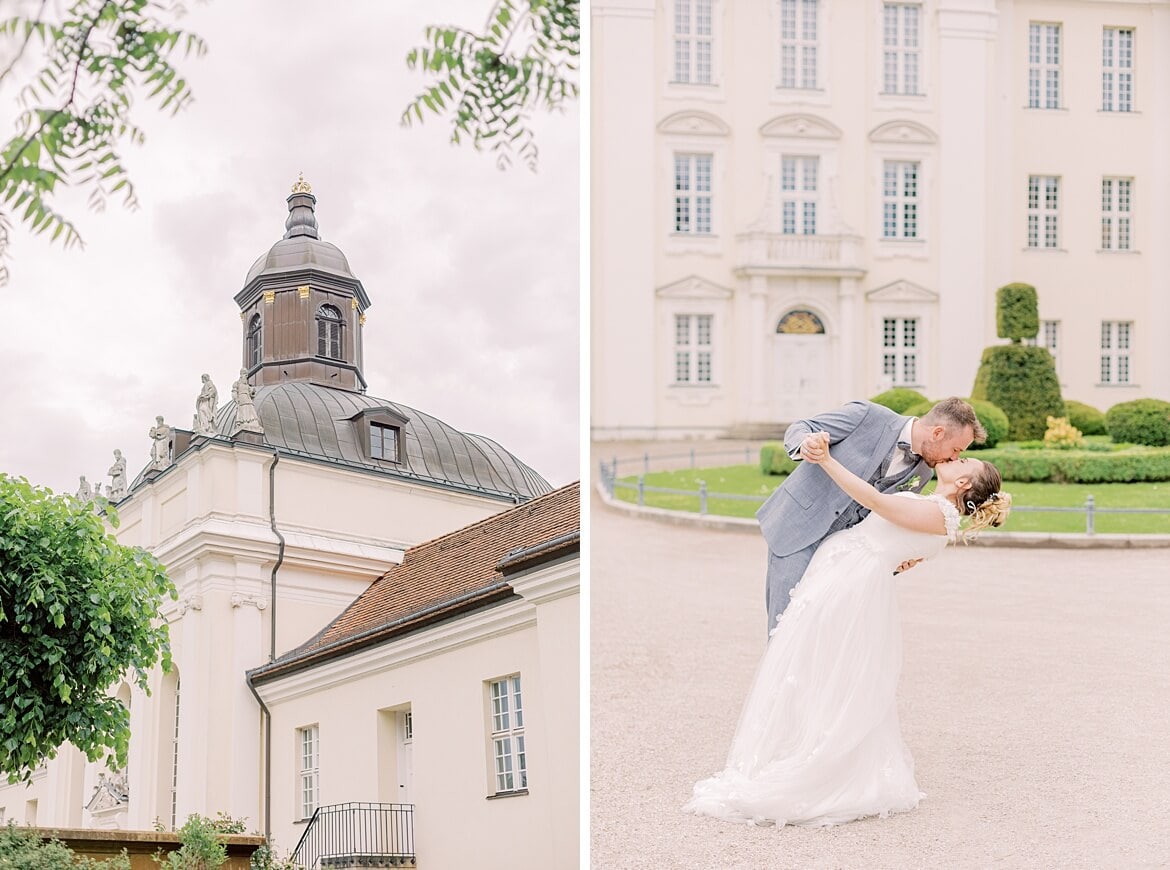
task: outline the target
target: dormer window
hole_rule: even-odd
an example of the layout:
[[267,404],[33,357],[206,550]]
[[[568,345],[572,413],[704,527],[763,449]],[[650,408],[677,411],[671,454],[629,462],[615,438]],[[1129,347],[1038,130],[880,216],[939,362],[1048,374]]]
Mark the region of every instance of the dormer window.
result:
[[404,443],[404,433],[410,420],[399,411],[389,406],[367,407],[349,419],[353,422],[355,439],[362,448],[365,455],[377,463],[390,462],[400,464],[406,463]]
[[318,333],[317,350],[317,355],[334,359],[341,359],[341,313],[336,307],[326,304],[319,307],[317,314],[317,329]]
[[399,458],[398,449],[398,441],[399,429],[396,427],[372,421],[369,425],[370,447],[371,458],[397,462]]
[[255,314],[250,320],[246,338],[246,356],[248,368],[260,365],[262,354],[262,342],[261,319],[260,314]]

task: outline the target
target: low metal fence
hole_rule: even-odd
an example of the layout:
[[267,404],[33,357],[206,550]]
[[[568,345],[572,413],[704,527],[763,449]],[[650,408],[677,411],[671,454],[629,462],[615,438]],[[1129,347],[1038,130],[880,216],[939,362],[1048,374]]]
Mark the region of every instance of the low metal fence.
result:
[[[695,469],[697,458],[734,455],[743,456],[745,464],[752,464],[751,447],[742,450],[722,451],[700,454],[692,449],[689,453],[672,454],[652,457],[648,454],[638,457],[613,458],[608,462],[601,460],[599,470],[600,482],[609,496],[616,499],[618,490],[635,491],[634,503],[644,507],[646,494],[661,494],[687,496],[698,499],[698,515],[708,516],[710,499],[763,503],[769,496],[718,492],[709,490],[705,481],[700,481],[699,488],[693,490],[653,486],[645,484],[645,476],[649,471],[651,463],[681,459],[689,459],[688,468]],[[1084,513],[1086,535],[1096,535],[1096,517],[1101,514],[1170,514],[1170,508],[1107,508],[1097,506],[1093,494],[1088,494],[1082,506],[1041,506],[1013,505],[1012,512],[1035,513]],[[641,471],[634,481],[617,479],[618,470],[621,465],[638,467]],[[657,470],[678,470],[662,468]]]
[[323,870],[327,868],[373,867],[414,867],[413,804],[353,803],[317,807],[292,855],[291,861],[305,870]]

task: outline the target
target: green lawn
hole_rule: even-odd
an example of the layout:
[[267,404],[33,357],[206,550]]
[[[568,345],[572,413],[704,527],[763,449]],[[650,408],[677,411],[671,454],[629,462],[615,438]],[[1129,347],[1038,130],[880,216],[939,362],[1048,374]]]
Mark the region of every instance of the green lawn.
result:
[[[1005,488],[1012,494],[1015,507],[1082,507],[1088,494],[1092,494],[1097,508],[1156,508],[1169,511],[1163,514],[1095,514],[1095,531],[1099,533],[1153,533],[1170,534],[1170,482],[1152,483],[1053,484],[1009,482]],[[707,513],[737,517],[752,517],[761,502],[784,478],[762,474],[756,465],[729,466],[645,474],[645,486],[697,491],[701,480],[705,481],[708,492],[761,496],[756,502],[721,499],[711,494],[708,499]],[[1082,532],[1086,529],[1084,513],[1064,513],[1015,511],[1003,530],[1034,532]],[[693,512],[699,511],[699,497],[646,492],[646,506]],[[624,501],[637,502],[637,489],[618,485],[616,496]],[[637,484],[637,475],[619,478],[619,483]]]

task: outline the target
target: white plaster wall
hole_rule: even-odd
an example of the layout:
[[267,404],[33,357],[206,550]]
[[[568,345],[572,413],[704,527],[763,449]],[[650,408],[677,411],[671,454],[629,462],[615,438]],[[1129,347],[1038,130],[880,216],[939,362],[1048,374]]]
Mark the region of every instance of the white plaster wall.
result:
[[[1060,375],[1066,396],[1101,407],[1142,396],[1170,397],[1170,348],[1159,338],[1170,324],[1170,252],[1159,242],[1170,234],[1170,167],[1161,157],[1170,147],[1170,10],[1163,2],[1039,0],[929,0],[923,3],[922,96],[881,95],[881,0],[821,0],[821,91],[779,90],[777,0],[715,0],[715,83],[709,86],[671,84],[672,2],[653,5],[653,35],[647,35],[646,4],[594,3],[593,208],[593,434],[598,437],[710,435],[741,423],[773,422],[778,373],[770,353],[773,310],[799,303],[834,321],[832,395],[840,400],[873,394],[881,382],[880,314],[864,295],[902,280],[924,288],[937,298],[907,312],[921,318],[920,388],[931,397],[969,394],[982,347],[1000,342],[995,333],[994,289],[1013,280],[1036,284],[1042,319],[1061,321]],[[777,186],[779,153],[818,155],[821,167],[820,234],[855,233],[861,237],[861,277],[819,277],[811,264],[795,273],[747,271],[735,237],[760,224],[779,229],[769,212],[768,186]],[[672,154],[676,150],[714,154],[713,236],[691,239],[672,235]],[[920,243],[891,243],[880,239],[880,173],[883,158],[921,161]],[[672,385],[673,314],[702,311],[716,315],[715,384],[701,388]],[[1063,107],[1057,111],[1027,109],[1027,33],[1031,20],[1062,23]],[[1100,112],[1102,27],[1135,27],[1135,113]],[[1061,175],[1061,252],[1026,249],[1027,175]],[[1100,183],[1103,175],[1134,177],[1133,253],[1099,251]],[[1102,320],[1134,320],[1132,386],[1100,386],[1097,348]],[[837,129],[837,137],[773,138],[769,123],[798,114]],[[733,297],[680,299],[675,289],[689,281],[731,289]],[[905,121],[925,131],[923,142],[881,137],[882,126]],[[643,123],[648,85],[654,88],[651,137]],[[616,175],[611,168],[616,153],[641,172]],[[630,279],[650,287],[658,298],[651,306]],[[616,271],[627,278],[624,286],[606,277]]]

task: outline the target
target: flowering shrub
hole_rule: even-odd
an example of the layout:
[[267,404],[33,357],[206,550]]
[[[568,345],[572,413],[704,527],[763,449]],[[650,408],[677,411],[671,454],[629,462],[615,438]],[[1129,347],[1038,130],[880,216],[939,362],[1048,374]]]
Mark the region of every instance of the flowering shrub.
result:
[[1047,428],[1043,440],[1045,446],[1050,448],[1067,449],[1082,448],[1086,444],[1081,431],[1071,425],[1067,417],[1059,417],[1047,416]]

